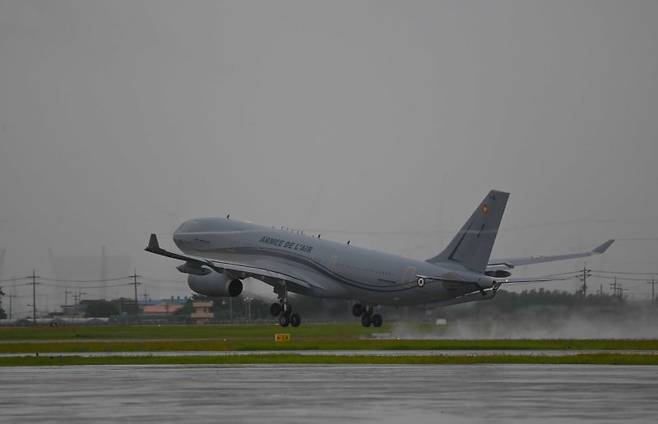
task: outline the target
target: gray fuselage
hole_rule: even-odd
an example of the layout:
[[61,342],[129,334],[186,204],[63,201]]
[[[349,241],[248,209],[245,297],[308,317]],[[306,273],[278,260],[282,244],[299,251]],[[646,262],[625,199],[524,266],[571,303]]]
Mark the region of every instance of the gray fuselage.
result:
[[[174,241],[180,250],[189,255],[267,269],[303,280],[307,285],[288,284],[288,291],[316,297],[357,300],[365,303],[397,305],[430,303],[445,301],[479,290],[471,284],[461,284],[460,281],[477,281],[481,288],[491,287],[492,280],[484,275],[470,271],[457,262],[431,263],[305,235],[300,232],[278,229],[222,218],[200,218],[184,222],[174,233]],[[434,278],[421,288],[418,283],[418,275],[444,276],[445,280]],[[259,279],[273,286],[278,283],[264,277]]]

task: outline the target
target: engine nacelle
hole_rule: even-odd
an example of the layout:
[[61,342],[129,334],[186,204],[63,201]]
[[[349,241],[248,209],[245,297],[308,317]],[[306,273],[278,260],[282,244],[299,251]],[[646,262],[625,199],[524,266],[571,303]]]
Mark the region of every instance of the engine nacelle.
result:
[[235,297],[241,294],[243,289],[243,285],[241,281],[237,279],[232,280],[224,274],[222,274],[215,272],[211,272],[206,275],[194,275],[190,274],[188,277],[188,284],[191,289],[197,293],[212,297]]
[[498,269],[500,270],[493,270],[487,271],[486,270],[485,275],[496,278],[506,278],[512,275],[509,271]]

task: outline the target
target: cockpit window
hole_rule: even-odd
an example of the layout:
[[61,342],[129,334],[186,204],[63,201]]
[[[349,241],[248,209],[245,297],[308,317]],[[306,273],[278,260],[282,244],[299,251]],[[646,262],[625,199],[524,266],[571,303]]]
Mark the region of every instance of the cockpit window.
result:
[[194,232],[198,231],[203,227],[203,223],[199,220],[197,219],[193,219],[195,220],[190,220],[186,221],[180,225],[177,231],[182,232]]

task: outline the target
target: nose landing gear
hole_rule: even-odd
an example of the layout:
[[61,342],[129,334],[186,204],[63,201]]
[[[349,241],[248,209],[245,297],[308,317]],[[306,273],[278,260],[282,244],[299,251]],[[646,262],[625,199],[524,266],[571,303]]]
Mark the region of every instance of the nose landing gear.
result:
[[352,312],[355,317],[361,317],[361,322],[362,326],[367,327],[373,326],[378,328],[382,326],[383,322],[383,317],[379,314],[373,314],[373,307],[369,305],[368,306],[364,306],[358,303],[357,303],[352,307]]

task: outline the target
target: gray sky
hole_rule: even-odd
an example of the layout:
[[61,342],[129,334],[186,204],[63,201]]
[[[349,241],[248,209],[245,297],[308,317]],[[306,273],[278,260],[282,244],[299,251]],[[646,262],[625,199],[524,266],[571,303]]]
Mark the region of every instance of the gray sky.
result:
[[[326,237],[423,259],[440,251],[490,188],[512,192],[494,256],[542,254],[590,247],[612,237],[657,237],[658,195],[658,2],[652,1],[261,1],[0,1],[0,246],[7,249],[3,276],[24,275],[36,267],[43,275],[52,275],[47,248],[59,255],[97,254],[104,244],[110,254],[129,255],[139,272],[157,278],[185,278],[173,271],[174,263],[141,252],[151,231],[167,236],[180,221],[197,216],[225,216],[267,224],[321,229]],[[595,265],[618,270],[657,271],[658,241],[620,241]],[[583,262],[534,268],[530,273],[572,270]],[[161,294],[189,294],[184,283],[176,291],[167,283]],[[351,235],[328,231],[364,232]]]

